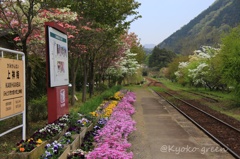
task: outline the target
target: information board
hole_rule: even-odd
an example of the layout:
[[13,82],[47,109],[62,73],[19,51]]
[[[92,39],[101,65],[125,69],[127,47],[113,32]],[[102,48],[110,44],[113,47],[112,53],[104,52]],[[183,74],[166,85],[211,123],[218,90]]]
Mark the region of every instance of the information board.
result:
[[24,109],[24,80],[23,65],[23,61],[19,60],[10,59],[4,58],[0,58],[0,73],[1,71],[0,78],[0,106],[0,118],[3,118],[23,111]]
[[53,87],[67,85],[69,84],[68,63],[68,46],[67,35],[51,27],[48,27],[49,53],[49,63],[50,83],[50,87]]

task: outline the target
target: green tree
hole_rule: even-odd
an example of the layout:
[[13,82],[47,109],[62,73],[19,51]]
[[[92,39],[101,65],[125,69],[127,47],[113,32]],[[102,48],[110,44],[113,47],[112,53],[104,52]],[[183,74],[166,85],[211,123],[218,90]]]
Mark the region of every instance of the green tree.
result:
[[[79,0],[57,0],[59,1],[51,0],[44,0],[44,3],[50,4],[51,6],[58,7],[62,7],[66,6],[70,7],[72,11],[77,12],[78,16],[86,22],[87,27],[90,23],[92,28],[85,32],[84,36],[89,38],[83,42],[86,47],[86,53],[81,57],[84,64],[82,66],[84,74],[83,85],[83,96],[85,96],[86,88],[86,80],[88,80],[89,86],[89,93],[91,98],[94,92],[94,86],[96,75],[97,70],[96,69],[98,65],[98,59],[100,53],[101,55],[105,47],[110,47],[114,45],[113,42],[116,42],[116,39],[127,30],[132,22],[140,17],[139,13],[136,10],[141,4],[133,0],[124,1],[120,0]],[[128,21],[127,17],[131,16],[133,18]]]
[[154,47],[154,48],[151,55],[150,54],[149,61],[149,67],[151,68],[155,67],[158,71],[159,70],[163,67],[166,67],[168,63],[170,63],[172,60],[176,55],[176,54],[172,52],[165,49],[161,49],[158,47]]
[[238,95],[240,94],[240,50],[240,26],[237,27],[231,30],[231,32],[222,39],[222,43],[221,50],[219,55],[221,58],[222,70],[222,74],[224,81],[230,85],[235,87],[235,90]]
[[166,77],[172,81],[176,81],[176,77],[175,72],[178,71],[178,67],[180,62],[187,62],[189,60],[188,56],[183,56],[182,55],[175,57],[172,61],[172,62],[168,64],[167,71],[165,75],[165,77]]
[[145,51],[144,51],[142,46],[141,45],[139,46],[136,45],[134,46],[129,50],[133,53],[136,53],[137,54],[135,58],[136,58],[136,59],[139,64],[143,64],[146,56],[145,53]]

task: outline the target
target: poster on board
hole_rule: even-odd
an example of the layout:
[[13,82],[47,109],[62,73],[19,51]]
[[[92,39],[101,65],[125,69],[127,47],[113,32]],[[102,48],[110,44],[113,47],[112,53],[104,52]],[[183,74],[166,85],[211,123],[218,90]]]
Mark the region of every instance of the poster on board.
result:
[[67,35],[51,27],[48,27],[49,47],[49,73],[50,87],[53,87],[67,85],[69,84],[68,63],[68,46]]

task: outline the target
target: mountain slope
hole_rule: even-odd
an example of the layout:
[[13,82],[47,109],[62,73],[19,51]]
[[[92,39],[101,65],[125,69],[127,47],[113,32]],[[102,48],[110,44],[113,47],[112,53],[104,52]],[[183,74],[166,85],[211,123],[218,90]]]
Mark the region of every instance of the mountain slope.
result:
[[145,43],[144,48],[152,49],[157,45],[153,44],[146,44]]
[[173,52],[183,54],[192,54],[194,50],[198,49],[201,45],[208,45],[217,47],[219,45],[221,37],[224,33],[228,32],[231,28],[235,27],[240,24],[240,0],[216,0],[211,6],[200,14],[186,25],[174,33],[158,45],[158,47],[173,51]]

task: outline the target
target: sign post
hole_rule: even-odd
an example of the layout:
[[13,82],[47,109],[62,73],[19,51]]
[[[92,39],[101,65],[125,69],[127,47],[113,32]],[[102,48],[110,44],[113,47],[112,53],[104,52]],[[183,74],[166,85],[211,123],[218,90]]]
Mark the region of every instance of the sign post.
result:
[[68,42],[67,35],[65,29],[61,27],[54,22],[46,22],[45,25],[46,44],[47,74],[47,85],[48,107],[48,123],[51,123],[55,121],[60,117],[64,115],[69,113],[68,106],[68,87],[69,83],[68,66]]

